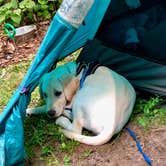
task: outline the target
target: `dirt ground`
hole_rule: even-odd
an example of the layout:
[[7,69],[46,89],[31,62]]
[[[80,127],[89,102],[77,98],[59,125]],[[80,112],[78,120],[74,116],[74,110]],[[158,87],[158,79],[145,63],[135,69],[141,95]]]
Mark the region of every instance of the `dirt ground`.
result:
[[[21,42],[17,42],[15,39],[16,42],[12,42],[9,38],[5,36],[5,38],[0,32],[0,67],[5,67],[10,64],[12,64],[25,60],[30,56],[34,56],[37,51],[43,38],[48,27],[49,23],[48,21],[44,22],[43,22],[36,25],[37,27],[37,31],[36,31],[32,34],[31,35],[29,39],[29,36],[24,38]],[[1,26],[0,28],[1,32],[3,28]]]
[[[147,166],[150,164],[147,164],[144,160],[142,156],[138,151],[136,147],[135,141],[133,140],[129,134],[126,129],[124,129],[119,137],[114,140],[116,141],[111,141],[108,143],[104,145],[100,146],[91,146],[80,144],[70,155],[70,161],[69,165],[74,166]],[[141,144],[143,148],[143,150],[150,158],[152,160],[153,166],[166,166],[166,126],[158,128],[159,127],[154,127],[145,132],[143,128],[137,125],[133,122],[126,126],[133,130]],[[40,160],[34,160],[33,162],[33,166],[47,166],[46,162]],[[62,161],[55,165],[61,166],[64,165],[63,162],[63,156],[60,154],[55,154],[58,160]],[[35,156],[38,157],[40,156]]]
[[[70,156],[71,160],[70,159],[70,164],[74,166],[144,166],[148,165],[143,159],[142,155],[138,151],[136,147],[135,143],[126,130],[124,130],[118,138],[114,142],[112,141],[104,145],[100,146],[89,146],[81,144],[74,151]],[[134,131],[143,148],[144,152],[151,158],[154,166],[166,166],[166,127],[154,127],[145,132],[144,129],[133,122],[131,122],[128,126]],[[35,54],[41,42],[47,28],[48,22],[38,26],[39,28],[32,38],[27,41],[23,43],[16,44],[16,46],[10,42],[6,37],[2,43],[2,37],[0,43],[0,67],[4,67],[10,64],[20,62],[18,61],[26,60],[28,56]],[[37,166],[44,166],[47,164],[43,161],[34,160],[32,165]],[[57,158],[61,161],[60,165],[63,165],[63,159],[60,154],[56,154]],[[87,153],[85,156],[85,150]]]

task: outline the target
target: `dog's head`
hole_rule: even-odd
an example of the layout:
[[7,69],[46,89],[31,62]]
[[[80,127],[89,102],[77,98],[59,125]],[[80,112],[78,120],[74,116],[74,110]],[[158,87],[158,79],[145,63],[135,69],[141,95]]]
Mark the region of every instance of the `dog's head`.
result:
[[45,100],[48,113],[51,117],[57,117],[61,115],[62,114],[67,103],[72,101],[73,97],[75,94],[79,86],[79,81],[74,75],[69,72],[64,72],[62,67],[59,71],[59,69],[52,72],[44,75],[41,80],[40,83],[39,90],[40,88],[40,93],[41,97]]

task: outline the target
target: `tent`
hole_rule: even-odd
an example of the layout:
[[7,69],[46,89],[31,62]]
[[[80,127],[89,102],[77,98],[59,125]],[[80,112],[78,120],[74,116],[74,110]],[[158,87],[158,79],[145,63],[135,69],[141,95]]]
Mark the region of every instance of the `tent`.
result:
[[24,135],[23,126],[26,109],[30,101],[32,91],[34,90],[43,74],[50,71],[57,62],[83,46],[83,48],[76,62],[84,62],[88,63],[93,61],[97,61],[102,64],[107,66],[126,77],[138,90],[154,93],[166,96],[166,60],[165,56],[166,52],[166,47],[164,47],[166,42],[166,35],[165,31],[166,27],[166,2],[159,0],[152,1],[148,0],[141,1],[141,6],[134,7],[126,5],[125,0],[64,0],[57,13],[54,17],[33,62],[21,84],[16,91],[0,116],[0,166],[9,165],[24,165],[25,154],[24,147]]

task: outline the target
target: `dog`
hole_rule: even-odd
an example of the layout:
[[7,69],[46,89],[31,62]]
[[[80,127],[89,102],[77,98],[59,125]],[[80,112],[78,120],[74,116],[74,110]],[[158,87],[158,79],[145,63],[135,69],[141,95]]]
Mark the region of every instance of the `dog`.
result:
[[[123,77],[108,68],[104,66],[98,67],[94,73],[87,76],[85,80],[81,89],[79,87],[82,72],[76,77],[76,72],[77,64],[74,62],[70,62],[62,66],[58,67],[53,71],[47,74],[41,79],[40,86],[40,96],[45,99],[46,105],[40,107],[35,110],[35,108],[26,112],[30,114],[34,114],[48,111],[49,116],[56,118],[56,124],[60,125],[63,128],[62,131],[67,137],[88,145],[101,145],[106,143],[110,140],[112,136],[120,131],[124,127],[128,120],[132,112],[134,105],[136,97],[135,91],[131,84]],[[83,128],[87,129],[97,136],[88,136],[82,135]],[[72,112],[64,110],[68,106],[72,107]]]

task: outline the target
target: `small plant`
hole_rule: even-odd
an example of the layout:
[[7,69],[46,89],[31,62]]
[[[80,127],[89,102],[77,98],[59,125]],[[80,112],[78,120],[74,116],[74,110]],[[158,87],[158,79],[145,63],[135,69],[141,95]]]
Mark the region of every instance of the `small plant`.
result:
[[52,154],[53,149],[54,148],[49,145],[45,145],[47,146],[42,147],[42,149],[40,153],[41,156],[44,157],[42,156],[47,156],[51,154]]
[[73,151],[75,147],[79,145],[80,143],[76,141],[72,140],[70,140],[65,137],[65,140],[61,142],[59,149],[60,152],[69,152],[69,153]]
[[92,150],[88,150],[83,153],[83,158],[89,157],[93,152]]
[[38,18],[46,19],[50,19],[55,13],[61,2],[61,0],[50,1],[48,0],[24,0],[20,1],[16,0],[12,0],[6,3],[6,1],[4,0],[0,0],[0,6],[1,4],[0,11],[0,25],[5,22],[7,22],[11,23],[15,26],[17,27],[21,25],[20,24],[24,22],[24,24],[29,23],[33,23],[34,21],[38,21]]
[[60,165],[58,159],[54,156],[50,156],[52,157],[47,158],[47,166],[59,166]]
[[156,97],[152,97],[148,100],[142,99],[137,99],[137,102],[135,107],[134,114],[140,114],[138,118],[137,117],[137,122],[145,128],[147,128],[152,125],[155,121],[157,119],[158,119],[157,121],[159,125],[166,124],[166,120],[163,119],[166,119],[166,108],[162,108],[161,105],[164,101],[163,99],[157,96]]
[[5,22],[9,22],[13,24],[15,26],[19,26],[21,22],[22,18],[24,12],[25,12],[29,13],[28,12],[33,10],[33,8],[35,5],[35,3],[31,0],[28,1],[26,6],[24,6],[24,4],[25,0],[21,1],[20,3],[16,0],[12,0],[6,3],[5,2],[4,0],[2,4],[1,3],[0,12],[0,24],[4,23]]
[[64,159],[63,157],[64,164],[65,166],[69,166],[69,164],[71,160],[71,158],[69,156],[65,155]]

